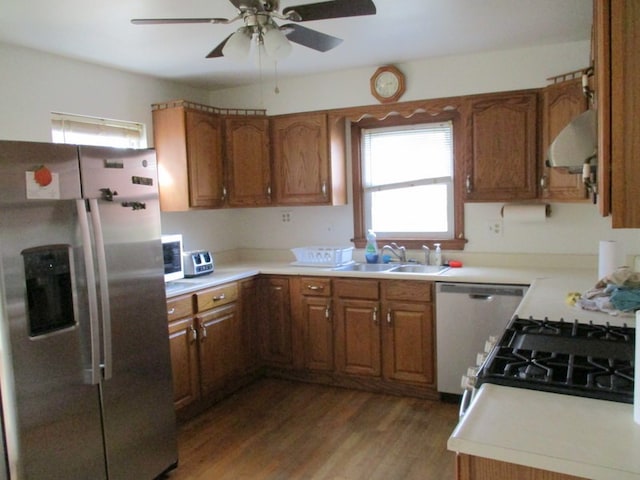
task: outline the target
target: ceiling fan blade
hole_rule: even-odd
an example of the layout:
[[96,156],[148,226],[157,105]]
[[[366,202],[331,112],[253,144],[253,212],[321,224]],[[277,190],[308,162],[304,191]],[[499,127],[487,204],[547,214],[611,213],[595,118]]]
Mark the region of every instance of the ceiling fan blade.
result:
[[229,39],[235,32],[228,36],[209,53],[206,57],[207,58],[215,58],[224,56],[222,51],[224,47]]
[[287,38],[291,41],[312,49],[322,52],[325,52],[338,46],[344,40],[302,26],[297,24],[286,24],[281,27],[281,29]]
[[160,24],[186,24],[209,23],[213,24],[226,23],[230,23],[231,20],[224,18],[166,18],[162,19],[159,18],[155,19],[132,19],[130,23],[137,25]]
[[354,16],[371,15],[376,14],[376,7],[372,0],[335,0],[288,7],[283,10],[282,14],[295,21],[308,21],[347,17]]

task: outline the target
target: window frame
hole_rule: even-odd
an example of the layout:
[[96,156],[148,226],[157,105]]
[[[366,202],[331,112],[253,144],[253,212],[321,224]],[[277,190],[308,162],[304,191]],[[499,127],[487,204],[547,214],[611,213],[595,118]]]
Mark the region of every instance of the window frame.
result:
[[461,115],[457,110],[444,110],[434,114],[422,112],[416,113],[409,117],[404,117],[398,114],[391,114],[381,119],[370,117],[366,117],[351,123],[351,147],[354,223],[354,245],[359,248],[364,248],[366,244],[366,233],[364,199],[362,180],[362,130],[385,127],[410,126],[419,124],[451,121],[453,128],[453,195],[454,237],[450,239],[429,238],[420,236],[396,238],[389,236],[378,236],[377,240],[380,244],[396,242],[410,249],[419,249],[423,244],[432,247],[434,243],[439,243],[444,250],[462,250],[467,240],[464,237],[464,194],[462,177],[464,170],[464,139]]
[[[88,129],[95,128],[95,137],[99,137],[100,128],[113,128],[124,132],[126,131],[135,132],[140,145],[124,147],[113,145],[106,143],[82,143],[86,145],[99,146],[108,146],[116,148],[125,148],[144,149],[148,148],[146,129],[145,123],[125,120],[107,119],[106,118],[52,111],[50,114],[51,134],[53,143],[74,144],[77,142],[69,142],[65,135],[65,123],[83,125]],[[55,137],[55,131],[62,135],[62,142],[57,141]],[[59,129],[56,124],[61,124]]]

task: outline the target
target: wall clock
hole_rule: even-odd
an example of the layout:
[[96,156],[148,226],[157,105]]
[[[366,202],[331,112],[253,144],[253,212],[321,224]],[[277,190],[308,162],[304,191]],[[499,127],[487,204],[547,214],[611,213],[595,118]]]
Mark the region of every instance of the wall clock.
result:
[[377,69],[370,79],[371,92],[375,98],[382,103],[395,102],[405,93],[405,79],[403,73],[394,66],[382,66]]

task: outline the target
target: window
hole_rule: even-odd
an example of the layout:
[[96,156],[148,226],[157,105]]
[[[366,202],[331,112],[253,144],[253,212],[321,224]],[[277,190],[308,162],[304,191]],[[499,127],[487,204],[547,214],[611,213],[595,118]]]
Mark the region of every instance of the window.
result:
[[453,153],[453,142],[452,121],[445,122],[367,129],[362,130],[362,181],[365,221],[365,229],[370,228],[383,237],[392,237],[397,239],[423,237],[431,239],[448,239],[454,236]]
[[424,244],[441,243],[444,249],[462,249],[464,245],[463,194],[460,176],[464,146],[459,112],[448,110],[437,114],[417,113],[408,118],[397,115],[388,115],[383,120],[367,117],[351,124],[354,195],[354,243],[359,247],[364,247],[366,240],[366,232],[370,228],[376,232],[379,242],[387,243],[395,241],[409,248],[419,248]]
[[146,133],[144,124],[126,121],[102,119],[93,117],[52,112],[51,116],[52,138],[53,143],[61,143],[106,146],[125,148],[147,148]]

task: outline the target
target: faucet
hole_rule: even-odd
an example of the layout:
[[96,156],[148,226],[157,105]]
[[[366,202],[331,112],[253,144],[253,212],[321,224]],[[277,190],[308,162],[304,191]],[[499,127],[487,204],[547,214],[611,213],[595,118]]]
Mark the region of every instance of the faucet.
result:
[[406,262],[406,248],[403,246],[399,246],[394,241],[390,244],[384,245],[381,250],[381,255],[384,255],[385,250],[389,250],[394,256],[404,263]]
[[425,265],[429,265],[430,261],[430,250],[428,246],[426,245],[422,245],[422,249],[424,252],[425,257],[425,261],[424,263]]

